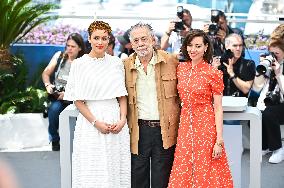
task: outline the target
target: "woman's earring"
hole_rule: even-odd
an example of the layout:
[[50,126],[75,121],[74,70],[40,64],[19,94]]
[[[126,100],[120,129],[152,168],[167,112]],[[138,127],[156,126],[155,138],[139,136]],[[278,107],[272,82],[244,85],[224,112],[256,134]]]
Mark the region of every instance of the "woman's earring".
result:
[[203,56],[204,58],[206,54],[206,50],[205,49]]

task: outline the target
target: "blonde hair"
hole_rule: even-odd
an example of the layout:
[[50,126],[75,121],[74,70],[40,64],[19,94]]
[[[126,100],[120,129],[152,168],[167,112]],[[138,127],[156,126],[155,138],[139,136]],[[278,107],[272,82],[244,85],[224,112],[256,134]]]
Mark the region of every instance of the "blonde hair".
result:
[[282,39],[277,39],[273,38],[275,39],[270,40],[268,47],[268,48],[273,47],[277,47],[283,51],[284,53],[284,40]]
[[110,26],[109,25],[109,24],[103,21],[95,21],[91,23],[88,28],[88,33],[90,37],[94,31],[97,30],[103,30],[107,31],[109,35],[110,35],[112,31]]
[[284,53],[284,24],[281,24],[277,26],[273,31],[271,35],[270,40],[268,46],[268,48],[273,47],[277,47],[283,51]]
[[280,25],[276,27],[273,31],[271,35],[271,39],[274,40],[280,40],[278,39],[283,40],[284,40],[284,24],[280,24]]

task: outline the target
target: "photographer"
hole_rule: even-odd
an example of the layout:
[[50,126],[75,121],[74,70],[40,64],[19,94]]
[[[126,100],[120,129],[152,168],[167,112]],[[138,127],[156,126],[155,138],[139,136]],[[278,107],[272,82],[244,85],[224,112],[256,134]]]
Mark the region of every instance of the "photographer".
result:
[[280,125],[284,123],[284,118],[283,114],[284,108],[284,102],[283,98],[284,90],[284,72],[283,68],[284,54],[284,40],[280,38],[274,39],[269,43],[269,54],[262,58],[259,66],[257,66],[257,72],[252,89],[256,92],[261,92],[257,104],[258,109],[262,110],[262,143],[263,155],[272,152],[272,154],[268,161],[271,163],[280,163],[284,158],[284,149],[282,146]]
[[122,59],[123,60],[127,58],[133,53],[134,53],[134,51],[131,44],[129,36],[130,29],[129,29],[122,35],[117,36],[117,40],[119,41],[120,45],[118,57]]
[[184,8],[182,6],[178,6],[177,9],[177,16],[179,20],[177,21],[171,21],[169,25],[168,29],[164,34],[161,39],[161,49],[163,50],[167,50],[170,44],[171,46],[171,52],[177,54],[181,53],[180,52],[180,48],[182,44],[182,39],[185,38],[185,37],[191,29],[192,17],[190,11],[186,9],[182,9]]
[[81,35],[77,33],[74,33],[68,36],[64,53],[58,52],[55,53],[47,67],[44,70],[42,74],[42,79],[46,89],[49,95],[49,99],[51,103],[48,109],[48,116],[49,124],[48,129],[50,140],[52,144],[52,150],[56,151],[60,150],[59,140],[60,140],[58,132],[59,124],[59,115],[64,109],[66,107],[71,103],[63,100],[64,92],[68,77],[71,64],[74,59],[82,56],[85,52],[85,47],[83,39]]
[[[208,32],[209,37],[213,44],[213,55],[217,56],[221,56],[224,53],[225,49],[224,43],[225,39],[229,34],[234,33],[234,31],[231,27],[227,25],[227,20],[225,15],[223,11],[219,10],[211,10],[211,24],[206,24],[203,29],[207,34]],[[238,34],[241,34],[239,33],[235,32]]]
[[243,45],[243,41],[241,36],[235,33],[228,35],[225,39],[225,46],[226,50],[224,54],[219,57],[217,56],[213,58],[212,65],[219,69],[223,71],[224,90],[223,94],[224,96],[247,97],[253,82],[255,75],[255,63],[251,60],[244,59],[242,56]]

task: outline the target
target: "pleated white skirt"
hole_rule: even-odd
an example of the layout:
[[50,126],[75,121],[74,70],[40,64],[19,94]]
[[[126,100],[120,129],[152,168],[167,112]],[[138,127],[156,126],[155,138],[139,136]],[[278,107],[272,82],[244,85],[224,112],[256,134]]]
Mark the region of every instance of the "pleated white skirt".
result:
[[[77,119],[74,136],[72,160],[72,188],[131,188],[130,177],[130,167],[131,163],[130,154],[130,139],[128,127],[126,124],[119,134],[103,134],[94,127],[80,114]],[[119,105],[116,99],[108,99],[110,100],[96,101],[87,101],[88,107],[97,119],[111,124],[117,122],[120,118],[120,112]]]

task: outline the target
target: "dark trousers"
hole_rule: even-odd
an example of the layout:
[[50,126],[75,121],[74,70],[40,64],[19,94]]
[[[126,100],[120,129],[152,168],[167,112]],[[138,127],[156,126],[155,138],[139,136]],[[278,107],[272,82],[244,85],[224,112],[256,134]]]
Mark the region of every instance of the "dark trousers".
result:
[[263,150],[268,149],[272,151],[276,150],[282,147],[281,136],[281,132],[280,125],[284,123],[284,103],[281,104],[272,106],[270,106],[266,107],[262,114],[262,148]]
[[131,157],[131,188],[150,188],[150,178],[151,180],[151,188],[166,188],[168,184],[170,174],[173,162],[175,146],[173,146],[168,149],[163,148],[161,132],[161,127],[151,127],[144,125],[140,125],[139,132],[138,155],[132,154]]

